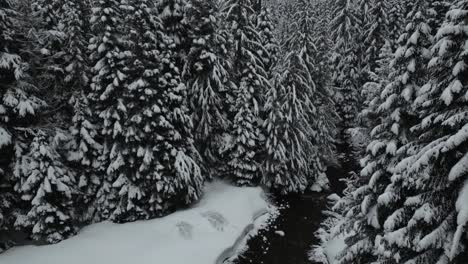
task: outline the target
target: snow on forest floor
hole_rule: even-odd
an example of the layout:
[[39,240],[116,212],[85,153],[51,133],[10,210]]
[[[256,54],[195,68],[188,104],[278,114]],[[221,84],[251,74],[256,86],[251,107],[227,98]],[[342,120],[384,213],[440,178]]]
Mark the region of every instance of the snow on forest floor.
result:
[[12,249],[0,256],[0,263],[5,264],[33,263],[38,264],[72,264],[95,263],[124,264],[152,264],[156,263],[173,264],[214,264],[227,253],[236,251],[235,246],[250,229],[260,226],[268,221],[267,213],[272,213],[277,210],[267,200],[261,188],[237,188],[221,182],[215,182],[207,185],[205,194],[199,203],[189,209],[177,212],[166,217],[158,219],[124,224],[117,224],[105,222],[85,227],[77,236],[55,245],[41,246],[25,246]]
[[345,242],[346,238],[345,236],[340,236],[329,241],[326,246],[324,251],[327,258],[329,264],[337,264],[338,262],[337,258],[338,254],[344,250],[346,246]]

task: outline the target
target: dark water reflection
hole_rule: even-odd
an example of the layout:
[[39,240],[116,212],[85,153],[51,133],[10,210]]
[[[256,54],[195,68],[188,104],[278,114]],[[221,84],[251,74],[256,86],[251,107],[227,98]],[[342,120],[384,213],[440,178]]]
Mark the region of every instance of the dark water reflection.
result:
[[[259,235],[251,239],[248,243],[248,250],[233,263],[237,264],[246,264],[250,263],[259,264],[311,264],[307,256],[312,244],[317,242],[313,234],[318,228],[323,217],[322,212],[326,205],[326,195],[310,194],[312,195],[282,197],[277,199],[277,204],[283,207],[280,211],[280,215],[268,230],[261,231]],[[284,236],[281,235],[284,231]]]

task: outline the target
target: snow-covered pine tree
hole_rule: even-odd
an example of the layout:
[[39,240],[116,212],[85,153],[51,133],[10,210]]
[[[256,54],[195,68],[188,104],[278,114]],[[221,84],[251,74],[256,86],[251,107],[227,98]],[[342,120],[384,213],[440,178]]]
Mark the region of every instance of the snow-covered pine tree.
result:
[[100,132],[104,139],[102,152],[97,163],[102,167],[97,169],[106,172],[97,195],[96,204],[100,219],[109,219],[111,212],[115,209],[117,201],[116,193],[112,186],[117,177],[116,171],[121,167],[126,165],[122,153],[125,142],[123,138],[126,131],[122,131],[122,125],[127,115],[127,107],[123,102],[123,95],[127,77],[124,73],[126,69],[125,58],[128,54],[125,49],[123,33],[121,29],[122,23],[122,12],[119,0],[99,0],[93,2],[90,22],[91,26],[91,37],[89,46],[91,54],[92,76],[90,85],[91,91],[88,96],[90,100],[91,112],[101,125]]
[[[156,172],[156,177],[159,181],[154,188],[152,200],[154,210],[158,215],[167,213],[175,209],[193,202],[201,197],[204,178],[197,162],[199,154],[194,145],[192,123],[187,102],[187,87],[182,83],[180,70],[176,67],[177,56],[172,49],[164,50],[160,66],[160,78],[158,79],[159,89],[162,93],[158,95],[158,99],[161,103],[161,116],[159,116],[155,129],[157,142],[155,157],[157,157]],[[174,46],[169,42],[168,47]]]
[[390,42],[390,46],[392,50],[396,49],[398,45],[398,39],[403,32],[405,24],[404,24],[406,16],[405,1],[395,0],[388,0],[389,8],[387,18],[388,16],[388,34],[385,40]]
[[186,104],[187,96],[186,90],[180,79],[180,74],[175,62],[177,57],[172,53],[171,47],[173,40],[165,36],[158,16],[157,10],[150,1],[143,0],[128,1],[126,22],[129,32],[129,41],[133,42],[131,52],[132,56],[128,60],[130,64],[126,72],[129,84],[128,89],[124,91],[122,101],[126,105],[128,117],[122,125],[125,145],[123,157],[127,162],[126,166],[115,169],[118,177],[113,186],[119,189],[120,200],[116,209],[113,214],[113,220],[118,222],[133,221],[139,219],[147,219],[166,214],[179,206],[188,204],[196,200],[200,197],[203,180],[199,167],[194,158],[197,153],[193,145],[191,122]]
[[63,60],[64,75],[63,84],[72,93],[69,103],[73,110],[73,114],[70,127],[71,141],[68,143],[69,153],[67,158],[71,165],[77,172],[76,176],[79,192],[77,204],[77,217],[80,222],[87,223],[97,220],[96,209],[94,205],[95,196],[100,185],[103,172],[102,168],[98,163],[102,147],[97,129],[95,117],[92,112],[88,96],[90,92],[89,85],[89,77],[90,69],[88,44],[90,29],[89,21],[90,17],[89,0],[79,0],[77,1],[66,1],[57,14],[61,19],[62,28],[64,35],[62,46],[64,62]]
[[[70,89],[64,83],[66,58],[64,56],[66,52],[64,25],[65,14],[67,6],[66,1],[60,0],[38,0],[31,3],[30,10],[32,16],[29,20],[31,29],[34,34],[30,34],[30,41],[29,52],[34,53],[34,59],[30,61],[35,70],[34,77],[38,83],[50,96],[44,98],[52,108],[58,108],[65,104],[69,98]],[[55,122],[60,121],[56,115]]]
[[400,46],[396,52],[390,76],[390,82],[383,90],[381,96],[382,102],[378,109],[381,120],[371,132],[371,142],[367,148],[367,155],[361,162],[364,168],[361,172],[361,180],[365,183],[355,191],[353,195],[355,200],[362,201],[359,208],[351,208],[347,216],[350,229],[356,234],[349,238],[347,248],[341,255],[341,263],[371,262],[377,259],[385,259],[394,257],[396,262],[405,257],[406,252],[397,250],[402,246],[403,241],[390,241],[386,244],[380,244],[383,236],[400,227],[398,223],[403,220],[404,208],[398,208],[404,196],[403,186],[399,183],[402,179],[401,175],[395,173],[395,165],[404,158],[405,149],[400,147],[413,143],[415,138],[411,131],[412,126],[417,123],[418,118],[412,107],[412,103],[416,93],[424,83],[428,75],[426,64],[428,60],[429,49],[432,43],[432,29],[426,24],[431,13],[429,1],[415,1],[412,11],[408,15],[408,24],[405,31],[399,39]]
[[[15,157],[15,144],[24,141],[18,136],[23,128],[28,126],[32,123],[33,117],[37,115],[39,110],[46,104],[36,96],[37,89],[34,85],[28,71],[29,65],[26,60],[21,56],[27,53],[24,42],[26,38],[24,32],[28,30],[24,23],[25,19],[22,13],[18,11],[16,2],[7,0],[1,0],[0,3],[0,154],[0,230],[12,229],[19,208],[18,203],[19,198],[13,190],[13,186],[16,180],[13,176],[12,165],[18,162],[18,157]],[[9,246],[9,242],[0,239],[0,251]]]
[[188,87],[189,100],[194,126],[194,134],[197,148],[203,157],[207,172],[211,175],[218,169],[220,160],[220,137],[227,131],[230,124],[227,105],[225,101],[228,97],[228,92],[233,89],[229,79],[229,71],[231,67],[229,59],[228,40],[222,27],[219,12],[220,4],[214,0],[192,0],[187,11],[187,22],[190,27],[190,34],[189,38],[193,40],[186,62],[183,75]]
[[259,182],[260,180],[258,156],[261,151],[260,140],[260,134],[261,120],[259,120],[262,97],[269,85],[266,72],[262,60],[259,56],[259,51],[266,52],[264,47],[261,44],[261,38],[254,26],[255,18],[252,0],[229,0],[226,5],[226,19],[234,36],[233,59],[234,57],[233,68],[231,78],[236,87],[236,91],[235,114],[231,131],[233,140],[232,146],[229,151],[228,164],[228,174],[238,185],[251,185]]
[[329,26],[331,20],[330,15],[330,4],[326,1],[317,1],[311,5],[314,22],[312,26],[312,40],[314,48],[310,50],[310,55],[311,59],[309,63],[310,72],[315,84],[315,92],[313,96],[314,103],[318,108],[318,115],[312,118],[311,122],[315,122],[315,126],[317,131],[316,140],[315,144],[321,148],[321,160],[329,159],[333,159],[336,139],[338,132],[337,125],[339,121],[333,96],[332,87],[332,67],[330,60],[333,50],[333,43],[330,37]]
[[88,45],[90,30],[90,26],[89,22],[90,18],[90,0],[79,0],[75,1],[66,1],[60,10],[61,25],[64,35],[63,45],[62,48],[64,52],[64,81],[65,85],[70,86],[71,91],[82,91],[84,87],[88,86],[89,82],[88,77],[89,70]]
[[262,58],[265,71],[266,71],[270,80],[273,76],[273,68],[276,66],[279,54],[279,45],[275,35],[275,27],[272,20],[272,13],[269,8],[264,6],[259,15],[258,13],[256,24],[256,31],[259,33],[261,42],[260,42],[264,49],[259,51],[260,52],[259,56]]
[[[418,91],[414,106],[418,115],[418,124],[412,128],[418,139],[406,148],[410,150],[406,152],[407,157],[396,166],[395,173],[400,178],[398,184],[406,191],[401,207],[385,222],[386,234],[382,239],[384,244],[391,248],[396,247],[402,252],[401,259],[413,263],[463,263],[460,255],[467,251],[468,241],[465,233],[468,221],[468,210],[466,206],[468,199],[468,172],[467,168],[468,146],[466,115],[468,108],[466,95],[468,91],[467,76],[468,50],[466,45],[468,37],[467,31],[460,30],[468,25],[468,0],[454,3],[437,35],[429,67],[431,80]],[[439,18],[444,16],[433,9]],[[442,20],[436,17],[429,21]]]
[[[320,73],[321,68],[316,65],[318,52],[314,44],[315,22],[314,6],[310,1],[300,0],[294,3],[296,12],[293,16],[291,27],[293,33],[286,42],[286,49],[289,50],[284,62],[279,69],[280,73],[277,77],[274,85],[269,92],[266,110],[268,114],[264,125],[266,137],[267,156],[264,167],[265,173],[263,181],[266,185],[283,193],[300,193],[305,191],[307,187],[324,178],[324,168],[321,158],[331,154],[333,147],[330,138],[333,132],[329,133],[333,126],[329,127],[329,123],[323,119],[333,116],[333,108],[325,109],[325,105],[332,104],[326,81],[318,84],[313,79],[326,72]],[[317,149],[321,149],[321,155],[318,155]],[[327,121],[333,121],[333,117]]]
[[[15,73],[16,69],[20,68],[21,58],[12,50],[14,47],[13,37],[16,13],[12,8],[10,1],[2,0],[0,2],[0,91],[0,151],[3,155],[0,155],[0,230],[4,230],[10,228],[9,223],[11,219],[6,218],[12,215],[7,213],[12,209],[10,196],[11,192],[8,179],[9,167],[11,160],[13,137],[9,122],[10,120],[10,114],[7,110],[4,99],[5,91],[10,89],[14,86],[16,79]],[[0,252],[4,250],[7,246],[7,241],[0,240]]]
[[313,79],[316,84],[321,87],[331,87],[331,76],[332,70],[330,58],[333,50],[333,43],[331,39],[331,35],[329,31],[331,19],[330,16],[330,4],[326,1],[317,1],[316,3],[312,2],[311,9],[312,15],[314,19],[314,23],[312,25],[312,40],[315,47],[312,58],[313,59],[314,73]]
[[380,116],[378,108],[382,102],[381,98],[381,94],[383,90],[388,84],[388,79],[391,72],[391,62],[393,58],[394,53],[392,49],[392,43],[389,39],[381,49],[377,62],[377,67],[374,73],[370,75],[370,81],[365,84],[361,93],[364,99],[364,103],[365,107],[359,116],[360,123],[364,124],[366,128],[374,128],[380,121]]
[[15,190],[21,195],[21,199],[28,203],[27,211],[17,217],[15,224],[16,228],[25,228],[33,240],[44,240],[50,243],[57,243],[75,234],[78,229],[74,220],[75,214],[75,208],[74,199],[76,195],[75,185],[76,187],[75,174],[62,163],[62,158],[57,151],[59,145],[64,138],[64,134],[60,131],[53,131],[53,135],[49,135],[48,131],[41,129],[27,130],[24,132],[33,138],[29,145],[22,144],[22,147],[17,147],[17,160],[15,164],[14,172],[16,180]]
[[309,178],[311,174],[318,173],[310,166],[308,157],[315,154],[316,149],[312,142],[311,134],[315,132],[309,121],[310,115],[316,115],[316,109],[310,96],[311,92],[314,88],[314,84],[309,73],[306,65],[299,54],[295,52],[291,52],[286,59],[283,73],[278,76],[267,95],[268,99],[265,109],[267,114],[267,118],[264,124],[264,132],[266,136],[266,155],[262,180],[263,183],[274,191],[284,194],[291,193],[301,193],[305,191],[309,184]]
[[126,222],[150,218],[156,216],[150,200],[153,195],[154,188],[158,183],[159,177],[157,165],[158,154],[154,152],[158,149],[154,135],[158,133],[157,126],[161,112],[164,107],[157,95],[164,90],[158,91],[158,80],[160,73],[158,67],[161,60],[161,53],[160,48],[164,48],[165,44],[162,39],[160,22],[157,16],[155,7],[150,5],[149,1],[143,0],[132,0],[126,2],[122,9],[125,10],[123,14],[125,26],[122,33],[126,37],[126,46],[129,47],[123,72],[127,79],[128,86],[121,93],[121,102],[125,107],[125,116],[121,119],[119,136],[113,136],[114,145],[119,149],[119,159],[123,166],[116,166],[113,171],[117,178],[112,187],[117,188],[119,197],[115,209],[112,213],[112,220],[118,222]]
[[355,123],[355,116],[359,109],[360,96],[358,91],[360,84],[360,62],[358,54],[359,48],[357,42],[359,34],[358,30],[359,20],[355,13],[353,2],[349,0],[336,0],[331,23],[332,38],[335,44],[334,67],[333,81],[337,90],[336,95],[337,111],[343,121],[341,126],[343,130],[353,127]]
[[175,47],[172,47],[174,52],[177,56],[177,67],[182,70],[185,63],[185,57],[189,51],[192,43],[192,41],[189,36],[189,30],[190,26],[187,22],[186,17],[186,13],[188,5],[191,0],[158,0],[156,3],[159,15],[159,18],[162,22],[164,32],[168,37],[172,39],[173,45]]
[[76,169],[77,173],[76,178],[77,182],[77,186],[80,192],[77,198],[79,202],[76,203],[77,215],[81,222],[88,223],[101,220],[96,210],[95,202],[96,196],[101,185],[101,178],[105,175],[105,171],[100,163],[101,159],[102,145],[100,144],[101,140],[95,122],[95,117],[92,112],[89,100],[87,97],[88,92],[87,87],[83,87],[81,91],[75,91],[69,102],[73,107],[74,113],[71,122],[70,133],[72,137],[69,143],[67,160],[70,162],[70,166]]
[[452,0],[436,0],[431,2],[432,15],[429,19],[428,23],[430,27],[437,30],[444,21],[445,16],[443,15],[448,12],[451,7],[451,5],[456,1]]
[[389,35],[389,25],[390,21],[388,16],[390,8],[390,3],[386,0],[372,0],[370,4],[368,16],[368,23],[364,27],[364,32],[365,36],[364,43],[365,48],[364,49],[365,54],[364,57],[364,63],[365,61],[364,70],[369,72],[368,74],[374,73],[377,66],[377,62],[381,49],[385,43]]
[[359,89],[363,86],[362,79],[361,61],[362,59],[362,36],[360,25],[360,19],[365,19],[356,15],[357,9],[355,1],[347,0],[336,0],[333,5],[332,18],[330,25],[331,38],[334,45],[331,57],[332,71],[331,78],[333,90],[333,97],[336,107],[336,111],[339,117],[337,141],[338,158],[342,165],[346,170],[351,171],[357,170],[358,165],[355,145],[352,140],[351,129],[357,127],[357,114],[361,109],[362,104]]

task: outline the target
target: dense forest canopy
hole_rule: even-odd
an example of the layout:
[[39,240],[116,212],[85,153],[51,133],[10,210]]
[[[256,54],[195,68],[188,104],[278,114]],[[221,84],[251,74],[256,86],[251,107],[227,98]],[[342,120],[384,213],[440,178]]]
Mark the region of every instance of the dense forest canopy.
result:
[[225,179],[240,186],[262,186],[276,194],[296,194],[327,189],[327,166],[340,166],[347,169],[345,193],[331,209],[332,216],[324,222],[323,236],[330,238],[345,235],[347,247],[338,258],[340,263],[461,263],[468,246],[468,2],[464,0],[150,0],[0,0],[0,251],[14,245],[7,233],[18,231],[39,242],[56,243],[75,235],[83,226],[106,220],[121,223],[160,217],[198,201],[203,194],[203,184],[215,178]]

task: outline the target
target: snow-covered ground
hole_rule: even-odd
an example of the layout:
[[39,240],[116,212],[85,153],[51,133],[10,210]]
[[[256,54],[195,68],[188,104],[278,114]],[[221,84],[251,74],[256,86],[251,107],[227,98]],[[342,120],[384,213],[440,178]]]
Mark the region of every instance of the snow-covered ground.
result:
[[344,250],[346,246],[345,241],[346,237],[345,236],[341,236],[333,239],[328,242],[324,250],[329,264],[337,264],[338,262],[337,258],[338,254]]
[[246,228],[253,225],[257,226],[259,221],[269,221],[265,214],[274,211],[274,207],[269,204],[260,188],[237,188],[221,182],[207,184],[204,198],[197,204],[189,209],[175,213],[163,218],[119,225],[108,222],[104,222],[86,227],[77,236],[55,245],[43,246],[27,246],[15,248],[0,256],[0,264],[21,264],[25,263],[44,264],[82,264],[87,263],[110,264],[152,264],[156,263],[169,264],[214,264],[227,249],[231,249],[245,234]]

